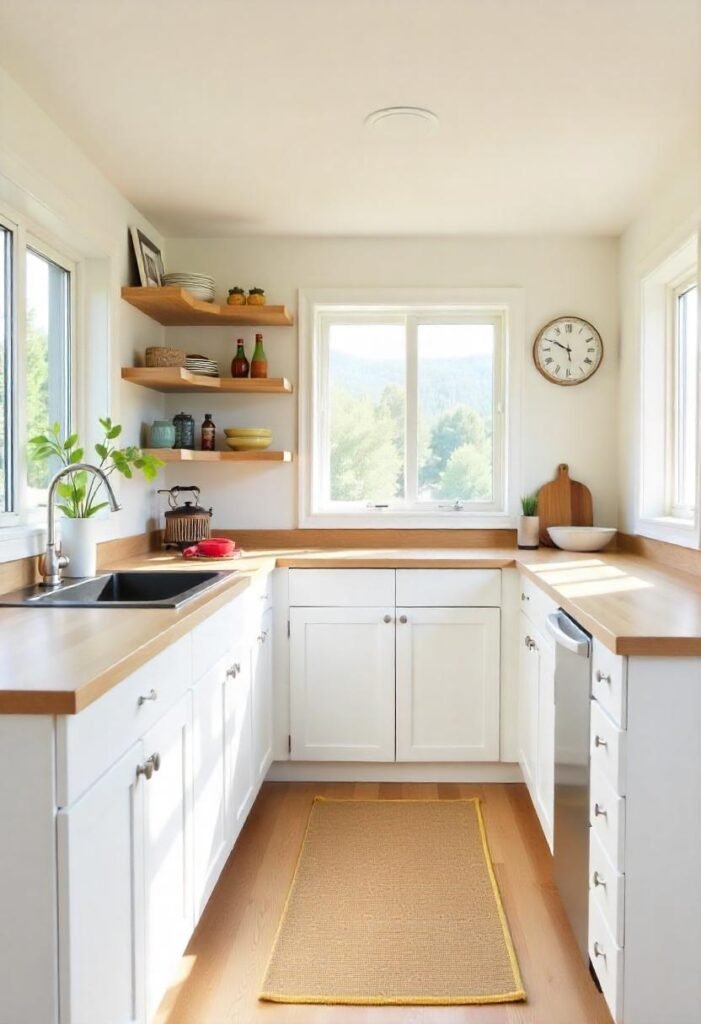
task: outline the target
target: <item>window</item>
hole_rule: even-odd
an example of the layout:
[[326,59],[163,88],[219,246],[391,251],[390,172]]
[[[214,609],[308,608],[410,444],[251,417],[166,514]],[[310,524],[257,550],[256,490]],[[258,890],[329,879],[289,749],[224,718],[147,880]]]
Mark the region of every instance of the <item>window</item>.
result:
[[329,516],[329,523],[343,516],[372,525],[395,524],[397,518],[410,525],[421,519],[464,522],[465,518],[506,514],[506,370],[508,309],[505,305],[396,303],[330,303],[314,301],[315,293],[305,293],[309,299],[304,362],[299,379],[312,382],[309,401],[301,400],[301,439],[303,475],[303,520]]
[[647,536],[695,547],[699,546],[698,486],[699,368],[697,236],[694,236],[643,279],[642,300],[641,478],[639,532]]
[[696,506],[698,419],[698,337],[697,328],[698,288],[694,281],[688,280],[671,291],[671,359],[673,367],[672,384],[673,393],[670,405],[669,442],[672,453],[671,464],[670,513],[680,518],[692,519]]
[[0,513],[5,515],[4,524],[16,522],[22,514],[45,502],[46,490],[53,467],[33,464],[27,460],[26,440],[56,421],[64,431],[70,426],[71,378],[71,294],[73,273],[71,264],[40,241],[29,236],[23,223],[0,219]]

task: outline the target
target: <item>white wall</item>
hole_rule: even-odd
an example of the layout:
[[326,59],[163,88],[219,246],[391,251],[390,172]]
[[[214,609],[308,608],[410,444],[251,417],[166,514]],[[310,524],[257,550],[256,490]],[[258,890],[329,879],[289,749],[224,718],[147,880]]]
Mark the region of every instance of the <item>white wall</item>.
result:
[[[616,463],[618,362],[618,318],[617,241],[609,238],[575,239],[375,239],[238,238],[234,239],[169,239],[166,243],[167,268],[213,274],[221,297],[231,285],[265,287],[269,302],[284,303],[296,314],[298,288],[324,287],[523,287],[526,291],[527,345],[524,361],[522,405],[522,493],[532,490],[553,477],[558,462],[568,462],[573,476],[591,486],[596,522],[614,526],[617,520],[617,467]],[[202,499],[215,510],[214,526],[238,528],[291,528],[297,525],[296,465],[193,465],[168,467],[168,483],[197,483],[202,489]],[[601,332],[605,348],[603,364],[591,382],[569,389],[547,383],[534,367],[530,351],[536,331],[549,319],[568,312],[589,319]],[[185,395],[167,398],[169,413],[182,408],[195,414],[198,427],[205,411],[212,411],[218,429],[232,425],[265,425],[274,428],[274,447],[297,449],[297,397],[220,396],[212,399]],[[226,374],[239,335],[245,338],[250,355],[255,330],[167,328],[167,342],[217,358]],[[287,376],[297,385],[297,328],[269,328],[263,332],[271,376]]]
[[619,435],[619,529],[632,533],[636,531],[639,503],[640,448],[641,340],[640,309],[642,279],[697,231],[701,222],[701,131],[682,147],[657,185],[645,206],[620,240],[620,295],[621,329],[620,382],[618,400],[620,412]]
[[[159,235],[36,104],[0,68],[0,204],[32,220],[37,233],[74,253],[80,264],[78,272],[90,284],[88,308],[79,309],[85,344],[77,363],[84,379],[77,381],[83,410],[90,409],[90,422],[83,427],[91,430],[97,416],[109,414],[124,425],[124,443],[140,443],[144,425],[163,410],[163,397],[121,382],[118,367],[131,364],[147,344],[158,344],[164,333],[161,327],[120,300],[120,285],[128,283],[129,255],[128,225],[137,224],[158,243]],[[128,535],[142,531],[161,504],[154,497],[154,487],[135,481],[118,481],[123,510],[103,523],[102,537]],[[85,379],[86,368],[91,367],[90,379]]]

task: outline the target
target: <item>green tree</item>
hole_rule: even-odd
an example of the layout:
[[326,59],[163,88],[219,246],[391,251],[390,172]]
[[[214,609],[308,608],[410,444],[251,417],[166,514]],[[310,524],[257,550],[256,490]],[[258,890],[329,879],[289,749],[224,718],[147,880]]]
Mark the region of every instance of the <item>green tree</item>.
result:
[[453,451],[437,486],[436,497],[443,499],[483,500],[491,498],[492,483],[491,460],[487,454],[472,444],[464,444]]
[[421,465],[419,485],[422,486],[438,484],[449,463],[452,456],[462,446],[470,446],[479,452],[486,452],[488,447],[488,438],[483,418],[474,410],[465,406],[458,406],[440,416],[431,429],[429,458]]
[[383,501],[395,496],[404,460],[395,443],[396,422],[392,415],[392,402],[389,398],[385,405],[372,403],[369,399],[353,395],[339,387],[334,387],[331,394],[330,479],[331,499],[335,501]]
[[[36,322],[36,315],[34,310],[28,308],[25,355],[25,377],[26,399],[25,413],[27,434],[31,437],[41,432],[49,420],[49,389],[48,340],[45,332],[40,329]],[[27,484],[33,488],[43,488],[47,486],[52,471],[56,468],[54,464],[30,462],[27,468]]]

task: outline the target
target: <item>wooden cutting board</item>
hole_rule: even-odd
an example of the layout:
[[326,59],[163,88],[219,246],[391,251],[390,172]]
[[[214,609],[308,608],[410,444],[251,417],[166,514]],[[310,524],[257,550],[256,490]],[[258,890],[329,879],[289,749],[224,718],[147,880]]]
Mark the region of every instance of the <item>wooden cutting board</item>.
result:
[[568,465],[560,464],[554,481],[543,485],[538,492],[538,515],[540,519],[540,544],[555,547],[547,532],[549,526],[569,525],[586,526],[593,526],[593,509],[591,492],[584,484],[570,479]]

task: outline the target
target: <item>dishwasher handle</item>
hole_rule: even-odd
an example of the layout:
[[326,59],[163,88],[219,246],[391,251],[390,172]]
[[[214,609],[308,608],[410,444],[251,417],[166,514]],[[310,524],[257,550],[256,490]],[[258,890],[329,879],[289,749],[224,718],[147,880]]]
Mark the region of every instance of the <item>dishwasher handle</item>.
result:
[[590,649],[589,637],[568,617],[559,611],[546,616],[546,623],[548,630],[557,643],[567,650],[579,656],[588,657]]

